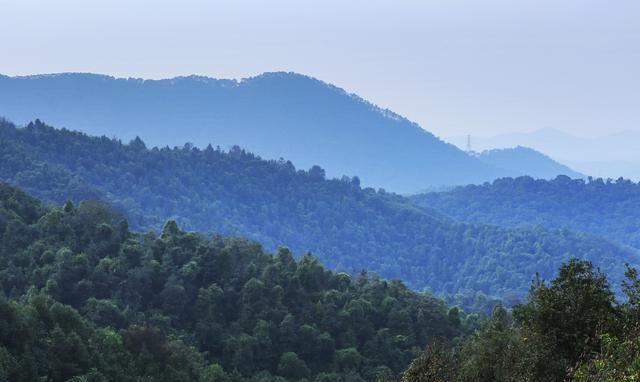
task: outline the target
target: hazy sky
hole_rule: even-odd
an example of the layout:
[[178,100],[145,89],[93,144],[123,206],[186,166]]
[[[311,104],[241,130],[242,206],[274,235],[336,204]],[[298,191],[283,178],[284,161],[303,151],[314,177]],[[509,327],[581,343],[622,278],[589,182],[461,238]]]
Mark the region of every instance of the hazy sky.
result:
[[241,78],[267,71],[294,71],[320,78],[404,115],[442,137],[463,134],[486,135],[551,127],[588,137],[623,130],[640,130],[640,0],[465,0],[418,1],[338,0],[235,0],[231,1],[105,0],[0,0],[0,74],[16,75],[73,71],[102,73],[125,77],[164,78],[178,75],[197,74],[221,78]]

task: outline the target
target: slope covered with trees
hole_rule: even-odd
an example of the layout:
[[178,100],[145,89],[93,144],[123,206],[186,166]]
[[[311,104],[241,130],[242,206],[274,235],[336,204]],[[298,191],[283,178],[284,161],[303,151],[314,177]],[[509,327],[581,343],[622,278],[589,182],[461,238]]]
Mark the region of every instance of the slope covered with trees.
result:
[[553,229],[566,229],[596,234],[617,242],[640,248],[640,184],[621,178],[617,180],[589,179],[571,179],[565,176],[560,176],[553,180],[535,180],[529,177],[509,178],[498,179],[491,183],[461,187],[445,192],[421,194],[411,198],[421,205],[436,209],[456,219],[467,222],[492,224],[511,227],[534,226],[538,225]]
[[624,263],[639,264],[637,253],[591,236],[564,231],[506,229],[483,225],[460,224],[429,209],[418,207],[406,198],[360,186],[357,178],[327,179],[322,169],[316,166],[307,171],[298,170],[288,161],[265,161],[236,147],[228,152],[208,147],[202,150],[189,145],[178,148],[148,149],[139,138],[128,144],[106,138],[92,138],[80,133],[55,129],[37,121],[21,129],[5,122],[0,127],[0,174],[4,180],[23,187],[32,194],[61,204],[66,199],[78,200],[98,197],[124,212],[135,229],[160,229],[166,219],[174,218],[187,229],[243,236],[258,241],[271,250],[284,243],[298,255],[311,250],[330,268],[355,274],[364,269],[376,272],[387,278],[400,278],[413,288],[453,294],[460,292],[481,293],[511,298],[524,296],[531,280],[538,271],[544,277],[552,277],[560,264],[574,255],[592,260],[611,275],[622,275]]
[[209,239],[200,234],[183,232],[174,221],[168,221],[160,235],[129,232],[126,220],[103,203],[88,201],[75,207],[69,202],[62,207],[45,207],[18,189],[0,183],[0,380],[16,382],[41,380],[53,381],[201,381],[205,382],[372,381],[378,373],[398,374],[430,339],[441,337],[452,339],[474,327],[477,316],[466,316],[428,294],[417,294],[398,281],[385,281],[365,273],[356,278],[327,270],[309,254],[296,261],[288,249],[280,248],[275,255],[265,254],[259,244],[236,238],[215,236]]
[[511,312],[498,305],[490,318],[462,312],[425,293],[412,292],[399,281],[386,281],[363,272],[356,278],[326,270],[311,254],[296,261],[286,247],[267,255],[258,244],[237,238],[214,236],[182,231],[173,220],[166,223],[161,234],[131,232],[122,216],[103,203],[92,201],[47,208],[15,187],[0,183],[0,380],[16,382],[42,380],[57,382],[152,381],[251,382],[515,382],[634,382],[640,375],[638,331],[640,320],[640,281],[634,268],[626,269],[623,304],[616,301],[607,278],[589,262],[573,259],[564,264],[553,281],[535,280],[526,303],[515,306]]
[[515,176],[523,173],[506,172],[484,163],[443,141],[406,119],[388,110],[383,110],[343,90],[313,78],[293,73],[268,73],[239,81],[192,76],[161,80],[121,79],[100,75],[70,73],[66,74],[20,77],[0,76],[0,115],[24,124],[37,118],[44,119],[58,126],[76,129],[92,135],[116,136],[126,140],[141,136],[152,146],[174,146],[190,142],[202,148],[211,143],[227,149],[236,144],[267,159],[287,158],[303,168],[319,165],[326,169],[330,176],[358,175],[366,186],[382,187],[395,192],[416,192],[429,186],[475,183],[494,179],[499,176]]

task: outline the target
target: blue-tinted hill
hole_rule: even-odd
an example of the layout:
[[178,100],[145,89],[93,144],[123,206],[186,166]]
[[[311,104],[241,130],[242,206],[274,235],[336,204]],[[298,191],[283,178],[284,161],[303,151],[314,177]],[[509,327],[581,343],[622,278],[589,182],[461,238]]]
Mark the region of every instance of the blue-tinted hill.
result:
[[114,136],[127,140],[141,135],[149,145],[182,145],[186,140],[203,147],[210,143],[226,149],[236,144],[268,159],[288,158],[302,168],[321,165],[330,176],[357,175],[366,186],[381,187],[398,192],[413,192],[435,185],[453,185],[483,182],[500,176],[519,175],[495,167],[470,156],[395,113],[381,109],[339,88],[306,76],[290,73],[269,73],[239,81],[190,76],[164,80],[119,79],[95,74],[66,74],[19,77],[0,76],[0,114],[20,124],[39,118],[54,124],[96,135]]
[[420,205],[436,209],[442,213],[462,221],[512,227],[523,227],[542,226],[548,229],[567,229],[572,231],[585,232],[601,236],[613,241],[640,248],[640,184],[621,178],[614,181],[610,179],[571,179],[565,175],[552,180],[534,179],[530,177],[505,178],[481,185],[471,185],[452,189],[445,192],[432,192],[413,196],[412,199]]
[[527,147],[518,146],[514,148],[486,150],[478,154],[477,158],[488,165],[503,169],[506,172],[512,172],[518,175],[527,175],[534,178],[547,179],[553,179],[560,175],[564,175],[574,178],[585,178],[585,176],[558,162],[543,153]]
[[358,178],[327,179],[324,170],[316,166],[307,171],[297,169],[288,161],[266,161],[237,147],[225,152],[208,146],[202,150],[189,145],[172,149],[150,149],[138,138],[127,144],[103,137],[92,137],[72,131],[55,129],[37,121],[21,129],[0,119],[0,180],[16,185],[48,202],[62,203],[66,200],[102,199],[126,215],[133,228],[159,230],[167,219],[174,219],[184,228],[246,237],[258,241],[270,250],[286,243],[297,255],[311,250],[329,268],[356,273],[364,269],[376,272],[386,278],[401,278],[413,289],[427,288],[449,294],[481,292],[513,300],[526,294],[536,273],[546,278],[552,277],[560,265],[572,257],[589,259],[611,276],[617,286],[626,264],[640,265],[639,253],[591,235],[549,230],[538,227],[523,229],[494,227],[489,225],[460,223],[430,208],[421,206],[402,196],[361,186]]

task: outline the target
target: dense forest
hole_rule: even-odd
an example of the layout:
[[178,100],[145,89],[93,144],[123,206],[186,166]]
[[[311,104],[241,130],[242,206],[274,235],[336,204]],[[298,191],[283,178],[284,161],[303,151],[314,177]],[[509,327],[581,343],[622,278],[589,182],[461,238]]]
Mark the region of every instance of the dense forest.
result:
[[451,308],[430,294],[413,292],[398,281],[387,281],[363,272],[357,278],[327,270],[309,253],[296,261],[284,246],[273,255],[266,254],[259,244],[237,238],[205,235],[181,230],[174,221],[168,221],[160,234],[131,232],[122,215],[100,201],[66,202],[61,207],[45,206],[15,187],[0,183],[0,381],[102,382],[109,381],[298,382],[422,382],[525,382],[619,382],[636,380],[640,375],[638,324],[640,316],[640,282],[635,268],[627,268],[623,303],[617,303],[606,277],[589,262],[573,259],[564,264],[552,282],[534,281],[527,302],[508,311],[498,304],[489,318]]
[[446,192],[439,192],[417,195],[411,198],[421,205],[437,209],[442,212],[461,221],[492,224],[510,227],[541,226],[552,229],[565,229],[596,234],[617,242],[640,248],[640,184],[624,179],[571,179],[565,176],[560,176],[553,180],[532,179],[531,177],[505,178],[481,185],[462,186]]
[[322,168],[315,166],[307,171],[297,170],[289,160],[267,161],[236,147],[227,152],[211,146],[201,149],[188,144],[181,147],[149,148],[138,138],[127,144],[104,137],[93,137],[63,129],[59,130],[37,121],[19,129],[4,120],[0,125],[0,178],[18,186],[48,202],[61,203],[68,199],[75,201],[93,199],[106,201],[124,214],[134,229],[159,231],[166,220],[175,219],[184,229],[246,237],[259,242],[270,252],[282,244],[288,245],[297,257],[310,250],[329,268],[355,275],[366,269],[390,279],[400,278],[413,289],[431,288],[434,292],[452,295],[463,293],[457,300],[464,300],[477,293],[502,297],[510,304],[523,298],[535,273],[551,279],[562,262],[575,255],[592,261],[610,275],[618,292],[624,263],[640,264],[638,253],[590,235],[563,230],[499,228],[487,225],[459,223],[431,209],[418,206],[408,199],[385,191],[361,187],[358,178],[327,179]]
[[259,244],[236,238],[215,236],[210,238],[180,230],[175,221],[168,221],[160,235],[130,233],[125,219],[101,202],[87,202],[47,208],[18,189],[0,183],[0,291],[6,296],[0,303],[0,381],[33,381],[48,375],[48,381],[66,381],[82,375],[91,381],[148,381],[214,381],[352,381],[371,380],[379,373],[398,374],[430,339],[441,337],[453,339],[477,325],[478,316],[464,316],[455,308],[449,310],[441,300],[409,290],[400,281],[387,281],[364,273],[355,278],[326,270],[311,254],[296,261],[289,250],[281,247],[274,256],[266,254]]

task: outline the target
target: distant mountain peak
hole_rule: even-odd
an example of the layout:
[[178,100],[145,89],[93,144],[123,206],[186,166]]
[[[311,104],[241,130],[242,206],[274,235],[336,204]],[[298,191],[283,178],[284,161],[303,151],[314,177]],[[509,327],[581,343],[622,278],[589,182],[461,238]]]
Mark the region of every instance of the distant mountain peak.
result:
[[505,148],[485,150],[476,155],[478,159],[486,163],[513,172],[515,176],[528,175],[535,178],[550,179],[556,178],[559,175],[566,175],[572,178],[584,178],[585,176],[560,163],[543,153],[531,148],[519,145],[513,148]]
[[429,186],[466,184],[484,182],[510,173],[469,156],[398,114],[378,106],[341,88],[310,76],[291,72],[268,72],[253,77],[227,80],[195,75],[156,80],[124,78],[84,73],[65,73],[24,77],[0,77],[0,114],[20,124],[39,118],[52,124],[96,135],[115,136],[125,141],[140,137],[151,146],[173,146],[191,142],[200,147],[210,144],[227,148],[238,145],[267,159],[287,158],[301,168],[321,165],[331,177],[359,175],[364,185],[405,193],[414,192]]

